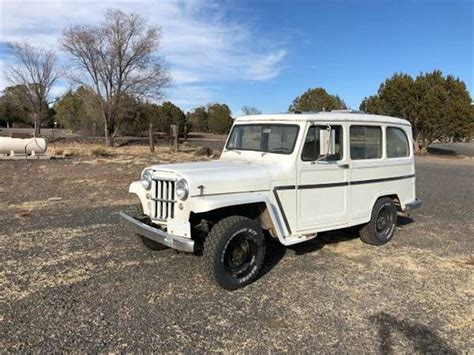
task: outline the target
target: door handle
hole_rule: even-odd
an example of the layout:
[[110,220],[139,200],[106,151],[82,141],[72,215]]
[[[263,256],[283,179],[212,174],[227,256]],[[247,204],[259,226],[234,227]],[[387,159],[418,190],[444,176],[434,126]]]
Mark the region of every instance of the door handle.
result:
[[337,166],[344,169],[347,169],[351,166],[347,163],[345,164],[341,164]]

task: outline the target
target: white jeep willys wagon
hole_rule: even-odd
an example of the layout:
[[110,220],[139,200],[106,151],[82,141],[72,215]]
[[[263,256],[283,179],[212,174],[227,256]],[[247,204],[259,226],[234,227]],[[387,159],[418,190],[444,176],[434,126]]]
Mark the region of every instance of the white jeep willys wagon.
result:
[[265,254],[265,236],[276,238],[284,245],[300,243],[316,237],[319,232],[360,225],[360,237],[363,242],[375,245],[385,244],[393,237],[398,211],[407,212],[422,205],[415,195],[415,173],[411,124],[406,120],[351,111],[244,116],[236,119],[219,160],[193,163],[154,165],[143,170],[140,181],[131,183],[129,191],[139,196],[141,211],[134,215],[120,212],[123,222],[134,232],[140,235],[145,245],[152,249],[168,247],[187,252],[201,253],[207,274],[225,289],[236,289],[253,281],[261,270]]

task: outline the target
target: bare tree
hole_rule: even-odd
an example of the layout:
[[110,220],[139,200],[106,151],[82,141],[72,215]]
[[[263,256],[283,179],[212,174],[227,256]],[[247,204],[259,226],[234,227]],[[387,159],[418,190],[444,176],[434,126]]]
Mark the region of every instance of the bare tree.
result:
[[159,28],[155,26],[149,26],[146,20],[138,14],[130,13],[125,13],[120,10],[106,10],[104,22],[97,26],[82,25],[69,27],[64,31],[61,41],[62,48],[71,55],[74,69],[70,74],[71,79],[93,92],[101,108],[104,121],[106,144],[112,146],[121,122],[121,113],[130,98],[138,99],[144,97],[159,99],[163,96],[163,88],[168,85],[170,80],[159,52],[161,33]]
[[33,46],[26,42],[21,43],[13,42],[7,45],[16,59],[17,64],[6,66],[6,73],[7,81],[13,86],[18,88],[26,106],[33,116],[36,137],[41,133],[41,124],[48,111],[48,99],[50,91],[60,75],[57,65],[57,57],[53,51]]
[[241,109],[244,115],[257,115],[261,114],[261,111],[255,107],[249,106],[243,106]]

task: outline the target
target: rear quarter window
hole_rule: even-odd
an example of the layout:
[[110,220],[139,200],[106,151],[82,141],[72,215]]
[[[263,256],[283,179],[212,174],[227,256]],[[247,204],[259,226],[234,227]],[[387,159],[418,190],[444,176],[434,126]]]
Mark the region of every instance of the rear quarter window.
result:
[[406,134],[402,129],[395,127],[387,127],[386,132],[386,142],[387,158],[407,157],[410,155],[409,144],[408,138]]

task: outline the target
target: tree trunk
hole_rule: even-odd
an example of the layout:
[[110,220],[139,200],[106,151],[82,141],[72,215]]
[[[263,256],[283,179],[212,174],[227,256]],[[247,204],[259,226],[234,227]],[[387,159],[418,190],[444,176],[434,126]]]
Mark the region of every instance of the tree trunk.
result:
[[36,120],[35,129],[35,137],[39,137],[39,136],[41,133],[41,123],[43,120],[43,112],[41,109],[40,112],[35,115],[35,122]]
[[39,137],[41,130],[41,121],[39,116],[36,112],[34,115],[34,135],[35,137]]
[[104,133],[106,146],[111,146],[111,144],[108,128],[107,122],[105,119],[104,124]]
[[105,134],[106,146],[110,147],[114,147],[114,139],[113,132],[112,132],[108,129],[106,129]]
[[104,130],[106,146],[111,147],[115,146],[114,145],[114,142],[113,129],[112,125],[109,123],[108,116],[105,112],[104,115]]
[[428,150],[427,149],[429,144],[426,140],[417,138],[415,141],[415,153],[420,155],[424,155],[428,154]]

